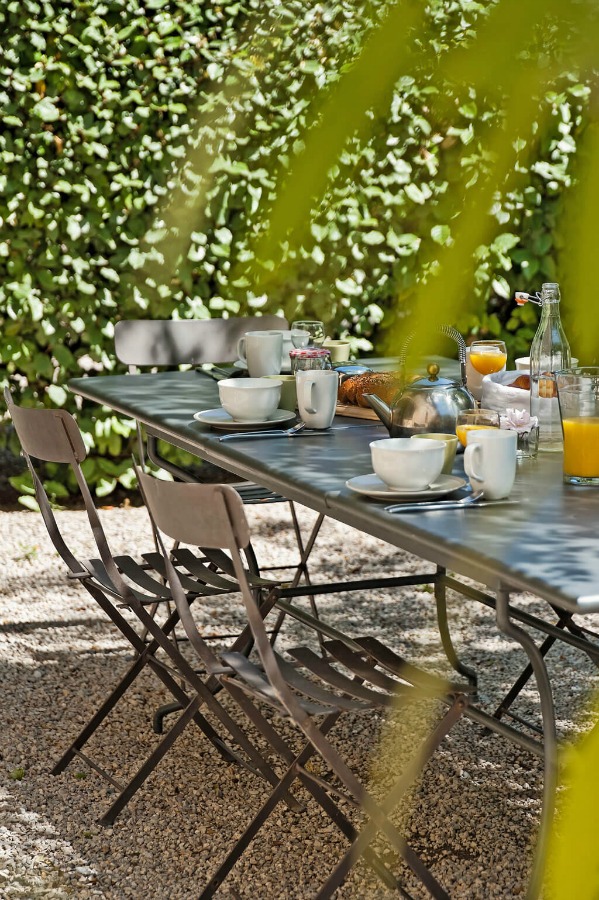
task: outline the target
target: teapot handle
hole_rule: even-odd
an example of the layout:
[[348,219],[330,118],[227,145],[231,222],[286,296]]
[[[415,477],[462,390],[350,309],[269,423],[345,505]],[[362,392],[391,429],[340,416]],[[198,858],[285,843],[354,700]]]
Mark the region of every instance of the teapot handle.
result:
[[[461,333],[451,326],[441,325],[436,330],[441,333],[454,339],[458,346],[460,367],[462,386],[467,387],[466,372],[466,345]],[[407,353],[410,345],[416,333],[412,332],[406,338],[401,348],[399,358],[399,363],[400,371],[404,374]]]

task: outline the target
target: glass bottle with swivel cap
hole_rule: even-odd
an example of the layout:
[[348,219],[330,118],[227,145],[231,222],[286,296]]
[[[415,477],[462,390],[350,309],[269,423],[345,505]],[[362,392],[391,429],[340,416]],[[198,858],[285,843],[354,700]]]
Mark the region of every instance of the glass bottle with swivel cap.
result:
[[523,293],[516,293],[516,302],[520,305],[529,301],[541,306],[541,315],[538,328],[532,342],[530,353],[530,414],[538,417],[539,427],[539,450],[550,451],[562,451],[563,441],[555,375],[557,371],[569,368],[571,364],[570,347],[561,322],[560,313],[560,291],[558,283],[544,283],[540,294],[534,295]]

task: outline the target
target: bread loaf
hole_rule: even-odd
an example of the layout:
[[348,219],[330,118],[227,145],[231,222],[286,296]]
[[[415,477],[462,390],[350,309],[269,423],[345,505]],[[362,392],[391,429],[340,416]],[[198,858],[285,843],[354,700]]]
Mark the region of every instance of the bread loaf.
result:
[[521,374],[516,377],[516,379],[507,386],[510,387],[530,391],[530,375],[526,374]]
[[399,391],[400,385],[400,376],[398,372],[380,373],[374,373],[370,372],[352,376],[340,384],[338,395],[339,403],[369,408],[369,404],[364,399],[364,394],[375,394],[390,406]]

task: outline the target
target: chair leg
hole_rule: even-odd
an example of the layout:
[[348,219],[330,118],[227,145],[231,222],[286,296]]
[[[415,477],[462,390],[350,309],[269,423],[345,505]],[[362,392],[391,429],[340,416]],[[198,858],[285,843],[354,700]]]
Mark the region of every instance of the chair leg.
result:
[[140,656],[130,668],[123,678],[72,743],[68,749],[58,761],[51,770],[51,774],[56,775],[60,774],[82,748],[112,710],[148,662]]
[[[130,686],[149,662],[150,658],[158,649],[159,645],[156,641],[146,644],[144,640],[108,600],[103,593],[88,584],[88,590],[107,614],[113,623],[130,642],[139,655],[121,680],[74,741],[52,770],[52,775],[60,774],[82,748],[112,710]],[[175,622],[179,620],[177,615]]]
[[[139,655],[133,664],[119,683],[89,722],[80,733],[52,770],[52,774],[60,774],[80,751],[144,668],[149,665],[157,677],[184,708],[189,702],[189,697],[173,676],[153,658],[162,642],[154,634],[150,644],[145,644],[137,632],[108,600],[102,592],[88,584],[88,589],[108,616],[130,642]],[[193,720],[227,763],[237,761],[236,756],[202,715],[196,710]],[[144,610],[145,623],[150,631],[159,633],[164,641],[171,647],[168,636],[179,620],[177,612],[173,612],[161,629],[149,613]]]
[[[316,751],[309,741],[297,756],[291,760],[286,771],[262,806],[252,820],[200,895],[199,900],[208,900],[218,888],[281,800],[288,794],[294,782],[300,775],[301,770],[297,765],[305,765]],[[320,730],[324,735],[330,730],[339,717],[339,713],[335,712],[328,716],[322,724]],[[284,744],[283,753],[286,758],[290,750]],[[276,745],[281,740],[277,735]],[[258,717],[262,718],[258,710],[256,709]],[[237,698],[237,691],[232,694]],[[268,730],[272,727],[267,722]]]
[[200,895],[199,900],[207,900],[212,897],[242,854],[254,838],[282,798],[289,790],[297,777],[296,766],[292,765],[284,776],[279,782],[271,794],[228,855],[215,874],[208,883]]
[[[194,670],[190,663],[176,651],[172,644],[142,607],[137,612],[142,624],[147,625],[150,632],[159,642],[162,648],[174,663],[189,686],[200,696],[208,711],[214,714],[233,739],[249,758],[251,765],[244,762],[244,766],[255,774],[259,774],[272,785],[278,785],[279,778],[263,756],[254,746],[245,733],[214,696],[211,683],[216,679],[210,679],[206,682]],[[211,727],[200,713],[196,713],[196,719],[200,715],[204,727],[200,726],[204,730],[206,726]],[[220,752],[223,743],[219,737],[219,745],[214,744]],[[183,705],[187,705],[190,700],[184,695]],[[174,691],[175,696],[181,696]],[[212,740],[209,734],[205,731],[208,737]]]
[[172,728],[145,762],[103,816],[98,820],[98,824],[105,826],[112,826],[118,815],[149,776],[175,742],[187,725],[198,711],[202,701],[196,696],[188,705]]
[[[307,544],[304,548],[296,512],[291,500],[292,517],[300,550],[300,562],[291,583],[291,587],[297,587],[303,575],[305,581],[307,585],[311,584],[307,561],[312,551],[315,542],[325,518],[324,514],[319,514],[312,528]],[[274,646],[285,618],[286,612],[280,612],[277,618],[271,633],[270,642]],[[307,594],[312,612],[316,619],[320,617],[314,596]],[[319,631],[317,638],[322,650],[323,638]]]
[[317,900],[326,900],[341,885],[360,856],[365,853],[378,831],[383,830],[393,846],[436,900],[449,900],[449,896],[415,852],[407,844],[402,836],[388,818],[424,766],[444,738],[462,715],[465,707],[465,700],[458,696],[428,737],[420,751],[411,761],[382,803],[377,804],[365,794],[363,805],[366,813],[370,816],[370,821],[362,830],[322,887],[317,896]]
[[[463,713],[466,700],[460,695],[427,738],[420,752],[406,768],[382,803],[377,805],[358,781],[351,777],[350,794],[355,794],[354,787],[358,784],[360,794],[355,799],[361,803],[370,819],[368,825],[358,834],[330,796],[323,781],[306,770],[305,765],[318,751],[310,738],[299,755],[291,761],[284,775],[225,859],[200,896],[200,900],[208,900],[221,884],[296,779],[300,780],[328,816],[353,843],[317,895],[320,900],[330,897],[345,879],[358,858],[362,856],[387,885],[395,888],[406,898],[410,897],[370,847],[378,831],[383,831],[395,848],[436,900],[450,900],[447,894],[418,856],[408,845],[388,817],[443,739]],[[323,741],[341,713],[336,712],[328,715],[318,730],[319,736]],[[345,783],[344,774],[332,766],[333,772]],[[289,747],[282,751],[288,763]]]

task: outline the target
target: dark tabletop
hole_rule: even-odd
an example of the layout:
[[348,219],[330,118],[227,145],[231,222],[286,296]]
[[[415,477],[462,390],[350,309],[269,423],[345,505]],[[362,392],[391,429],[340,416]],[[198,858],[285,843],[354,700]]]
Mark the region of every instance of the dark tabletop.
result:
[[[219,442],[220,433],[193,420],[194,412],[219,407],[217,383],[209,377],[193,371],[152,374],[89,377],[70,380],[69,388],[84,397],[143,422],[151,432],[211,462],[386,541],[495,589],[501,586],[529,590],[555,604],[572,611],[599,612],[599,490],[563,485],[561,475],[562,454],[542,453],[537,460],[520,460],[512,497],[520,501],[517,505],[392,515],[384,511],[384,504],[359,496],[344,486],[349,478],[372,471],[369,441],[388,435],[382,424],[337,416],[331,434],[325,436]],[[462,457],[458,455],[453,474],[463,474]]]

